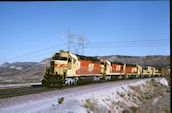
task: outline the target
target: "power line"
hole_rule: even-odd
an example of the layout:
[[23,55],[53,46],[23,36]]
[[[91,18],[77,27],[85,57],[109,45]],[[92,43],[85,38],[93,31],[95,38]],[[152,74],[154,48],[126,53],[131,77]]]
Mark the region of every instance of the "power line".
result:
[[[18,62],[21,60],[27,60],[32,59],[33,61],[33,59],[41,57],[47,55],[47,53],[53,53],[54,55],[54,50],[50,50],[52,51],[47,51],[41,54],[29,57],[27,56],[23,58],[20,58],[20,60],[15,61]],[[15,58],[14,60],[16,60]]]
[[169,43],[169,40],[165,39],[167,40],[163,39],[158,39],[160,40],[140,40],[126,41],[121,41],[111,42],[113,41],[109,42],[89,42],[92,43],[125,43],[138,42],[159,42],[168,41]]
[[137,43],[133,43],[135,44],[100,44],[92,45],[88,45],[88,47],[98,47],[96,46],[100,47],[99,46],[103,47],[106,46],[118,46],[116,47],[125,46],[139,46],[137,47],[141,46],[145,46],[149,45],[147,46],[152,45],[153,47],[153,45],[157,46],[155,45],[162,45],[169,46],[169,44],[163,43],[158,44],[154,43],[141,43],[143,44]]
[[0,60],[1,62],[2,60],[5,61],[13,59],[18,59],[23,57],[32,56],[32,55],[40,53],[45,51],[46,50],[52,49],[56,48],[60,46],[64,46],[64,44],[58,44],[60,45],[55,45],[50,47],[39,50],[31,52],[32,53],[27,53],[19,56],[11,57],[13,58],[8,58]]
[[[166,41],[168,40],[160,39],[158,40],[147,40],[131,41],[127,41],[111,42],[90,42],[89,46],[87,47],[90,48],[103,48],[108,47],[106,48],[110,47],[114,48],[115,47],[119,48],[122,47],[145,47],[150,46],[148,47],[155,46],[170,46],[164,43],[168,42]],[[29,56],[33,56],[31,57],[29,57],[30,58],[37,58],[41,56],[41,55],[45,55],[45,51],[46,50],[54,49],[60,46],[64,46],[64,44],[58,44],[60,45],[55,45],[50,47],[39,50],[29,53],[24,54],[19,56],[14,57],[5,59],[0,59],[0,63],[1,62],[9,60],[15,60],[20,58],[21,59],[28,59],[28,57]],[[40,55],[34,56],[33,55],[37,54],[42,53],[43,51],[44,53]],[[80,45],[78,45],[78,48],[80,48]],[[80,39],[80,37],[76,38],[79,39]],[[160,42],[160,44],[156,43],[159,42]],[[46,52],[46,53],[50,53],[48,52]],[[72,34],[74,35],[73,32]],[[79,36],[81,35],[76,35]],[[84,43],[83,41],[82,44]],[[166,45],[161,45],[164,44]],[[83,48],[84,50],[84,45]],[[75,47],[74,49],[76,49]],[[68,47],[69,49],[69,46]]]
[[167,45],[138,45],[140,46],[136,45],[125,45],[121,46],[117,45],[106,45],[102,46],[90,46],[86,48],[101,48],[110,47],[114,48],[115,47],[119,49],[119,47],[144,47],[153,46],[151,47],[160,46],[169,46]]
[[[106,46],[110,47],[108,46],[115,47],[127,47],[125,46],[129,47],[132,46],[133,47],[148,46],[168,46],[169,42],[168,44],[166,40],[165,41],[163,40],[148,40],[150,41],[146,40],[142,40],[141,42],[139,41],[132,41],[124,42],[126,41],[122,42],[100,42],[102,43],[98,42],[96,43],[90,42],[90,45],[89,43],[88,48],[93,47],[108,47]],[[159,43],[156,41],[161,41]]]
[[143,44],[137,43],[133,43],[135,44],[97,44],[95,45],[91,44],[87,46],[90,47],[95,47],[99,46],[97,47],[102,46],[100,47],[109,46],[118,46],[116,47],[125,46],[134,46],[132,45],[137,46],[142,46],[153,45],[157,46],[155,45],[164,45],[169,46],[169,44],[163,43],[158,44],[150,43],[141,43]]
[[124,45],[131,44],[159,44],[163,43],[168,44],[167,42],[163,41],[159,42],[130,42],[126,43],[126,42],[117,43],[113,42],[109,43],[105,42],[106,43],[91,43],[88,45],[107,45],[105,44],[113,45],[111,44],[115,45],[113,44],[118,45],[126,44]]

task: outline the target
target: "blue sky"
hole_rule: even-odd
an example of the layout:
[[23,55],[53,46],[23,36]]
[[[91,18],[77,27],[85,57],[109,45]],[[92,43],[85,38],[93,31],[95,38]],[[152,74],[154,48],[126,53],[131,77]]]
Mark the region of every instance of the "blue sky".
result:
[[84,51],[84,55],[94,56],[115,55],[143,56],[150,55],[170,55],[170,14],[169,1],[107,1],[109,2],[103,1],[100,2],[98,1],[91,2],[87,1],[82,2],[76,1],[71,1],[65,2],[62,1],[58,2],[0,2],[0,63],[3,63],[5,61],[11,62],[24,61],[39,61],[45,58],[49,57],[54,53],[60,50],[67,50],[67,47],[65,33],[67,33],[67,29],[76,34],[85,34],[85,38],[89,40],[87,47]]

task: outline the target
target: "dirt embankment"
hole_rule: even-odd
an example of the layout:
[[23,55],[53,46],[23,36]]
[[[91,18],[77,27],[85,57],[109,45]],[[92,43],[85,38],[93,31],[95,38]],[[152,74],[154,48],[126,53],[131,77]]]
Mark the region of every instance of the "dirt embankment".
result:
[[97,113],[143,113],[170,113],[170,88],[167,84],[167,82],[165,79],[158,81],[154,79],[152,79],[152,80],[141,83],[133,84],[134,85],[123,86],[119,88],[116,88],[119,90],[114,91],[112,90],[111,92],[104,95],[102,94],[97,95],[93,95],[93,97],[88,97],[90,98],[85,99],[85,103],[84,106],[87,110],[87,112],[92,113],[90,112]]
[[145,93],[143,92],[139,86],[137,87],[130,87],[136,92],[137,92],[138,95],[139,93],[139,97],[142,102],[142,103],[138,108],[134,107],[128,108],[123,111],[125,113],[170,113],[170,87],[162,84],[161,83],[156,81],[153,78],[149,83],[148,81],[146,86],[145,86],[147,90]]

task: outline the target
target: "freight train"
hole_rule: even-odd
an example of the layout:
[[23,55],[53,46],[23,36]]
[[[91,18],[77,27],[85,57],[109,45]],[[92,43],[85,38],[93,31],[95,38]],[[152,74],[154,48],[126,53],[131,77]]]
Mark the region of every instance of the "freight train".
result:
[[143,66],[127,64],[124,64],[116,62],[111,62],[107,60],[103,59],[99,59],[94,57],[88,57],[71,53],[70,51],[58,51],[60,52],[54,54],[52,57],[50,62],[48,66],[47,66],[42,78],[42,85],[49,87],[55,87],[69,85],[75,85],[80,83],[89,82],[97,82],[109,80],[124,79],[134,78],[145,77],[151,77],[162,76],[162,72],[154,67],[148,66]]

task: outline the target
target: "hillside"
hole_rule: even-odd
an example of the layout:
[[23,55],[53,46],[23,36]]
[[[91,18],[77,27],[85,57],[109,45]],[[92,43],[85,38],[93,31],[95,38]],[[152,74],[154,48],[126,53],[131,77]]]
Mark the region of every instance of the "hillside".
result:
[[[40,62],[20,62],[10,63],[6,62],[0,65],[0,82],[18,82],[35,81],[40,81],[46,65],[49,60],[50,62],[50,58],[46,58],[48,59],[45,59]],[[135,64],[140,65],[149,65],[159,67],[165,67],[170,65],[170,56],[147,56],[143,57],[133,56],[124,56],[116,55],[113,55],[109,56],[95,56],[98,58],[102,58],[106,59],[110,61],[115,61],[123,63]]]

